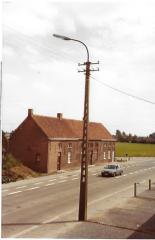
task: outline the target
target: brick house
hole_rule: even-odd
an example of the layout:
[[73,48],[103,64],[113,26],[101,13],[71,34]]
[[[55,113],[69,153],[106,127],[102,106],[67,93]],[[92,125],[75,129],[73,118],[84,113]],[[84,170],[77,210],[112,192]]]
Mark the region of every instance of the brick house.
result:
[[[12,134],[10,138],[9,150],[15,157],[23,162],[27,166],[36,171],[41,172],[47,173],[54,172],[61,169],[65,169],[80,165],[82,140],[83,125],[83,121],[76,120],[64,119],[61,113],[57,113],[57,118],[37,115],[33,114],[33,110],[29,108],[27,117]],[[110,162],[114,160],[115,150],[115,141],[111,135],[105,127],[101,123],[89,122],[89,137],[88,135],[89,142],[89,164],[94,164],[100,162]]]

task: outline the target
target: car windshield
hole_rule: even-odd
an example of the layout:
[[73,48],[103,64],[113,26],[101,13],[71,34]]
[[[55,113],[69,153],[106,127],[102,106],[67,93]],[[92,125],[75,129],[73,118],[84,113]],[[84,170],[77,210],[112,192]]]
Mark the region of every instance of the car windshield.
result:
[[115,169],[116,167],[116,165],[108,165],[103,168],[107,169]]

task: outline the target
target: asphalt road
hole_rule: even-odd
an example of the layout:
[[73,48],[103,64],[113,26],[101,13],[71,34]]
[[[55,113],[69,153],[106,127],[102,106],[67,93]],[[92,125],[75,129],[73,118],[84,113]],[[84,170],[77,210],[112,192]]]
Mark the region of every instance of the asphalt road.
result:
[[[9,237],[47,237],[56,238],[61,233],[65,231],[65,227],[68,222],[73,222],[73,226],[78,219],[79,184],[80,180],[80,170],[67,172],[31,179],[8,184],[3,184],[2,189],[2,237],[8,238]],[[122,176],[112,177],[101,177],[100,173],[103,166],[95,166],[89,167],[88,205],[88,219],[92,219],[96,216],[110,208],[118,203],[126,201],[129,197],[133,196],[133,186],[134,182],[138,182],[138,193],[144,191],[148,186],[148,178],[155,182],[155,158],[138,158],[122,164],[124,172]],[[47,226],[50,223],[50,233],[48,233]]]

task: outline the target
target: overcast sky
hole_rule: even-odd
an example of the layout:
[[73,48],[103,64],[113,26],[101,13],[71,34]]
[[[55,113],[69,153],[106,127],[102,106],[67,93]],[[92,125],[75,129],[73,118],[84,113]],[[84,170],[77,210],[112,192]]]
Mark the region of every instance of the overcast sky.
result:
[[[83,73],[78,73],[78,63],[82,63],[86,61],[86,51],[82,45],[72,41],[64,41],[53,37],[52,34],[56,33],[68,36],[82,41],[88,46],[90,53],[90,61],[95,62],[100,61],[99,67],[100,71],[91,73],[90,86],[90,121],[102,122],[113,135],[117,129],[125,132],[140,135],[148,135],[155,131],[155,96],[155,0],[113,0],[91,1],[62,1],[40,0],[7,0],[3,2],[3,81],[2,104],[3,130],[10,131],[16,128],[24,119],[27,115],[27,108],[34,108],[34,113],[42,115],[56,116],[57,112],[63,113],[64,118],[77,119],[81,120],[83,116],[84,86],[85,77]],[[123,94],[105,85],[104,84],[138,97],[150,101],[150,103]]]

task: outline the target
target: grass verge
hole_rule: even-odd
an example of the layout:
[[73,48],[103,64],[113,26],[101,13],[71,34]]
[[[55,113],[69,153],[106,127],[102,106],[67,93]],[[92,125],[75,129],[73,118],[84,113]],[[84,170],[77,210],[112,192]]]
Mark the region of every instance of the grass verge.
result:
[[155,144],[147,144],[131,143],[122,143],[118,142],[117,144],[116,142],[116,157],[125,157],[127,153],[129,157],[155,157]]

